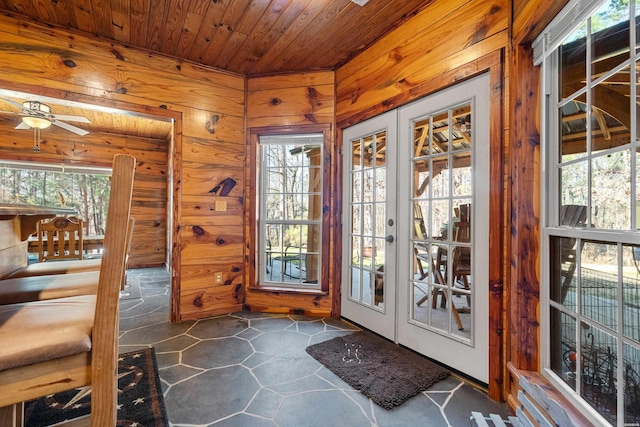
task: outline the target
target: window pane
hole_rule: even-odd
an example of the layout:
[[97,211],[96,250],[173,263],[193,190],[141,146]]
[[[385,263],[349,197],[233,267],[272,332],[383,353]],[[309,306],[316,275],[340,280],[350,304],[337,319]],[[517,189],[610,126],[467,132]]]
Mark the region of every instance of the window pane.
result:
[[561,139],[559,144],[561,159],[562,162],[567,162],[585,156],[587,152],[587,140],[586,136],[587,128],[587,119],[585,101],[584,95],[580,102],[576,101],[570,102],[562,106],[559,110],[559,120],[561,124],[559,135]]
[[572,317],[552,307],[550,315],[551,330],[550,347],[550,368],[572,388],[575,389],[576,381],[575,383],[577,369],[576,334],[576,320]]
[[591,16],[591,33],[592,79],[596,79],[611,69],[629,59],[629,2],[624,2],[617,0],[608,0]]
[[591,128],[591,151],[595,153],[599,151],[624,145],[631,143],[629,130],[631,123],[629,91],[630,83],[629,66],[603,80],[592,89]]
[[581,311],[583,316],[616,331],[618,327],[618,298],[617,291],[618,287],[617,256],[617,245],[594,242],[585,242],[581,252],[581,267],[580,271],[581,287]]
[[603,229],[630,230],[630,216],[631,212],[630,201],[631,188],[630,177],[630,150],[624,150],[614,153],[594,158],[591,165],[592,169],[592,215],[591,222],[598,228]]
[[624,348],[624,419],[625,425],[632,425],[640,423],[640,350],[637,348],[625,343]]
[[623,332],[626,337],[634,340],[640,343],[640,268],[640,246],[623,246],[623,277],[622,281],[623,293],[623,306],[624,320],[623,318],[624,330]]
[[595,408],[595,409],[615,426],[617,418],[617,393],[616,389],[617,349],[617,338],[596,327],[581,323],[581,356],[579,365],[581,370],[581,396]]
[[585,161],[581,161],[561,167],[560,172],[561,176],[560,193],[560,199],[561,205],[587,205],[588,177],[587,171],[588,163]]
[[586,80],[586,34],[587,26],[585,22],[571,34],[567,38],[559,49],[560,67],[559,73],[560,99],[566,98],[583,87]]
[[550,299],[572,310],[576,311],[576,291],[577,287],[576,262],[576,239],[568,238],[553,237],[550,244],[551,254],[550,287]]
[[299,289],[319,288],[320,278],[321,233],[322,209],[322,137],[315,135],[259,137],[262,163],[259,189],[264,189],[264,194],[259,194],[261,223],[259,228],[264,240],[265,256],[257,259],[266,259],[267,266],[260,266],[260,283],[274,283]]

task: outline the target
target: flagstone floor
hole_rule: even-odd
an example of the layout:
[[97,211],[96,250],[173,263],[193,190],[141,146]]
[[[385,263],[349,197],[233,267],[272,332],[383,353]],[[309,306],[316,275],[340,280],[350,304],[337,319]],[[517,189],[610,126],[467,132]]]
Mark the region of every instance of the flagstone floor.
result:
[[[128,281],[134,288],[133,295],[121,301],[120,328],[120,353],[151,346],[155,348],[170,426],[235,426],[242,427],[281,426],[381,426],[470,426],[469,415],[472,410],[508,415],[507,406],[491,401],[484,392],[452,376],[390,411],[382,409],[348,385],[305,352],[306,346],[358,330],[348,323],[326,318],[242,312],[196,321],[169,324],[169,276],[164,268],[128,270]],[[141,298],[136,298],[135,286],[139,286]]]

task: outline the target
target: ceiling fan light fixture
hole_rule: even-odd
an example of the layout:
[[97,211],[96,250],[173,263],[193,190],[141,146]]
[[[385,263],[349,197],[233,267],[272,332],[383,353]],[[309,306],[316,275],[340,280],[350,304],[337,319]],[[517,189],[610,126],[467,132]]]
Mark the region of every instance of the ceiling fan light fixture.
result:
[[32,128],[43,129],[47,128],[51,125],[51,121],[45,118],[29,116],[24,116],[26,117],[22,117],[22,121],[28,126]]
[[354,3],[360,6],[364,6],[370,0],[350,0]]

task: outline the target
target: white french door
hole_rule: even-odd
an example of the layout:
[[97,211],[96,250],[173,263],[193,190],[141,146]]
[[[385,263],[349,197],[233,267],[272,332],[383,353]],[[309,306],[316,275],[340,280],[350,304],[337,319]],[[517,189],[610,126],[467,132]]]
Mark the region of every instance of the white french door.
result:
[[[489,76],[483,75],[347,129],[344,133],[344,150],[345,214],[343,218],[344,242],[342,305],[343,316],[396,342],[443,363],[484,383],[488,382],[488,294],[489,160]],[[376,278],[383,278],[383,302],[376,300]],[[367,245],[379,252],[369,263]],[[379,143],[380,132],[384,132],[385,144]],[[366,218],[374,212],[370,222],[365,224]]]
[[343,134],[344,189],[343,236],[343,282],[341,308],[343,316],[385,337],[395,341],[396,303],[396,288],[395,284],[396,266],[395,233],[396,229],[395,216],[396,162],[395,155],[397,132],[397,113],[395,110],[346,129]]
[[400,124],[399,170],[406,171],[398,176],[398,205],[411,206],[407,215],[399,219],[398,241],[399,295],[398,342],[483,382],[488,383],[488,288],[489,170],[489,76],[484,74],[402,108],[399,114]]

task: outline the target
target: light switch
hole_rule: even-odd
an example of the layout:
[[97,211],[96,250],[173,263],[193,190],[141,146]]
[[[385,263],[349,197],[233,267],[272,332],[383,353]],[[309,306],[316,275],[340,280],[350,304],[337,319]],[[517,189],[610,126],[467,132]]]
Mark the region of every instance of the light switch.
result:
[[215,211],[218,211],[223,212],[227,210],[227,202],[225,201],[216,201],[215,204]]

